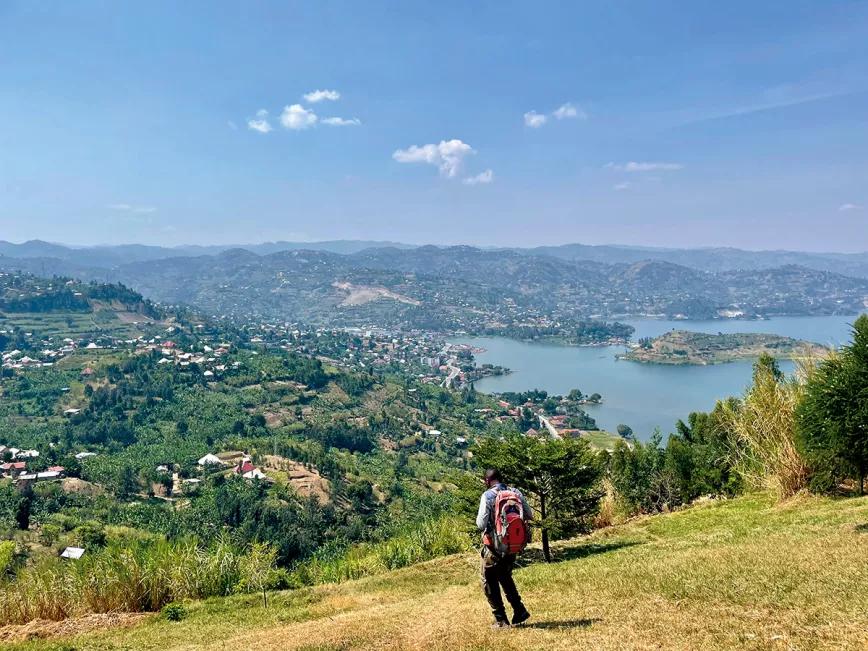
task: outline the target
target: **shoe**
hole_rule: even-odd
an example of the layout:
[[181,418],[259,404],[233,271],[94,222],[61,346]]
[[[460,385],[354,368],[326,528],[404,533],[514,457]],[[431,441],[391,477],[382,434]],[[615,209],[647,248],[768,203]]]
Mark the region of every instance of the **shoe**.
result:
[[503,620],[499,620],[492,624],[491,627],[493,629],[501,629],[510,628],[510,625],[508,621]]
[[521,624],[529,619],[531,615],[527,609],[524,609],[519,612],[515,613],[512,620],[512,626],[516,626]]

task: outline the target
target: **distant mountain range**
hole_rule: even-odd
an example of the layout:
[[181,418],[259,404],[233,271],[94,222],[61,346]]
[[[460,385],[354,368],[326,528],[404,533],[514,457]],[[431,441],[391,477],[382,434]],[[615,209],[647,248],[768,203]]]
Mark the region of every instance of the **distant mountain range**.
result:
[[[528,248],[482,247],[485,251],[510,250],[524,255],[553,257],[557,259],[629,264],[649,260],[668,262],[700,270],[713,272],[762,269],[794,265],[861,278],[868,278],[868,253],[818,253],[780,250],[750,251],[732,248],[707,248],[685,249],[615,245],[589,245],[573,243],[556,246],[545,246]],[[315,242],[292,242],[284,241],[235,245],[186,245],[174,247],[149,246],[136,244],[74,247],[37,240],[33,240],[18,244],[0,240],[0,255],[12,258],[54,258],[75,263],[79,267],[110,268],[128,263],[169,258],[219,254],[227,250],[242,249],[260,255],[296,250],[322,251],[347,255],[371,249],[391,248],[405,250],[421,248],[417,245],[384,241],[338,240]],[[451,250],[458,247],[438,247]]]
[[[163,304],[188,304],[212,314],[335,325],[374,325],[448,331],[496,332],[530,328],[540,332],[567,329],[584,318],[613,319],[648,315],[683,318],[754,317],[782,315],[855,314],[868,306],[868,260],[865,275],[848,275],[803,264],[768,265],[800,254],[781,252],[754,253],[724,249],[703,251],[570,246],[532,249],[481,249],[468,246],[377,247],[374,242],[335,241],[312,244],[277,243],[227,249],[204,247],[167,248],[140,246],[74,248],[42,242],[0,245],[0,269],[27,271],[42,276],[61,275],[104,282],[120,282]],[[705,262],[704,269],[659,258],[664,255]],[[858,256],[831,257],[822,259],[858,267]],[[805,254],[812,261],[819,266],[822,255]],[[746,261],[735,265],[739,255]]]

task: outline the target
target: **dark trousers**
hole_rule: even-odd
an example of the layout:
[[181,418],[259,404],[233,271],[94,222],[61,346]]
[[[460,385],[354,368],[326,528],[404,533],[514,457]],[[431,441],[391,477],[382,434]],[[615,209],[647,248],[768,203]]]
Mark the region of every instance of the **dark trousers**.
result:
[[483,589],[496,621],[508,621],[501,593],[501,587],[514,613],[520,613],[525,609],[512,576],[516,556],[500,556],[492,552],[487,546],[483,546],[481,552],[481,577]]

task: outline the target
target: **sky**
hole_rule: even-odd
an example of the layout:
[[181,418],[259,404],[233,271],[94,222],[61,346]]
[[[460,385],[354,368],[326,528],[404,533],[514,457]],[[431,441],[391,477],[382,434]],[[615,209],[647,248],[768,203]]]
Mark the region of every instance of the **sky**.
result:
[[635,1],[631,2],[253,2],[55,2],[0,0],[0,239],[19,241],[36,238],[70,244],[222,244],[285,240],[367,239],[416,243],[527,246],[573,242],[685,247],[705,246],[826,251],[868,251],[868,2]]

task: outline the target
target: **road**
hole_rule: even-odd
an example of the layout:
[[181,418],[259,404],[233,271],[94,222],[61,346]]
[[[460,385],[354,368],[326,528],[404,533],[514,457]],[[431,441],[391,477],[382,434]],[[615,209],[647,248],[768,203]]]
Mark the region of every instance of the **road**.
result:
[[449,374],[446,379],[442,382],[441,387],[448,388],[452,387],[455,379],[460,373],[460,368],[454,365],[455,359],[450,359],[447,364],[449,370]]
[[547,418],[541,414],[537,414],[541,425],[547,429],[549,433],[552,438],[558,440],[562,439],[562,437],[557,430]]

